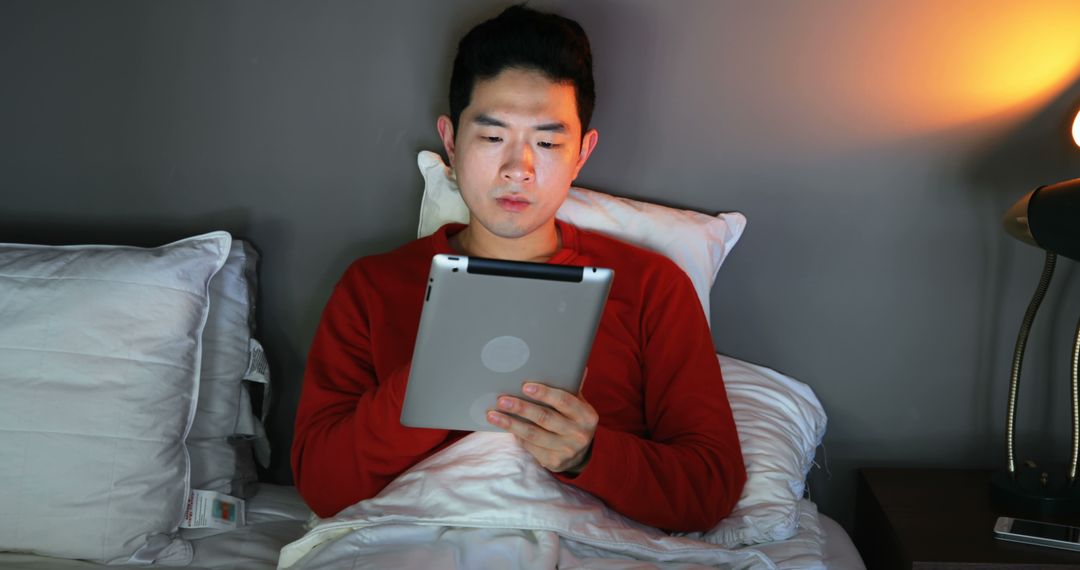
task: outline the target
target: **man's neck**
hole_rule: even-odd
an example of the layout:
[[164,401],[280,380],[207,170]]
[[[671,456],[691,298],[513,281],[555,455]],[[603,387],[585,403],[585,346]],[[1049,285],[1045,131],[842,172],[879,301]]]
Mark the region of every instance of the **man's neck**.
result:
[[561,235],[554,220],[549,224],[526,236],[519,238],[504,238],[489,232],[479,224],[472,224],[450,238],[451,247],[463,254],[471,256],[519,261],[546,262],[561,248]]

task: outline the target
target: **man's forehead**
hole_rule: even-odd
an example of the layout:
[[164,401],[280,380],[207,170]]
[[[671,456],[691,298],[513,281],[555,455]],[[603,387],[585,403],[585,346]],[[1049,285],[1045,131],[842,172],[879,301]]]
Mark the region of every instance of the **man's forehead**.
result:
[[578,125],[575,87],[569,83],[553,82],[538,72],[515,70],[506,70],[495,77],[476,82],[468,107],[463,111],[463,117],[467,122],[495,126],[527,126],[531,128],[543,126],[545,130],[556,130],[557,126],[568,131]]

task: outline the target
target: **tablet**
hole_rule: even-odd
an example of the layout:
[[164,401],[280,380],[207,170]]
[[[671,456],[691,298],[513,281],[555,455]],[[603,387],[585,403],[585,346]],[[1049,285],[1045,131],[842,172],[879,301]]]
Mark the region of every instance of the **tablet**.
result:
[[575,393],[579,392],[585,368],[614,274],[611,269],[522,262],[439,254],[432,261],[400,422],[405,426],[474,431],[503,431],[486,421],[486,412],[496,407],[497,396],[509,394],[524,398],[521,385],[528,379]]

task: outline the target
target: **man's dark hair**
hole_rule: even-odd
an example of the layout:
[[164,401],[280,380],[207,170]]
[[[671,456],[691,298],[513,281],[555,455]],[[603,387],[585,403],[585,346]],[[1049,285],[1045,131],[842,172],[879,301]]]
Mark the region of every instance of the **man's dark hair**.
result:
[[571,83],[575,86],[577,110],[583,134],[588,128],[595,103],[595,92],[590,45],[584,30],[577,22],[561,16],[539,12],[521,5],[515,5],[504,10],[501,14],[474,27],[459,43],[451,78],[449,95],[451,120],[456,132],[462,111],[468,106],[476,82],[493,78],[506,69],[513,68],[538,71],[552,81]]

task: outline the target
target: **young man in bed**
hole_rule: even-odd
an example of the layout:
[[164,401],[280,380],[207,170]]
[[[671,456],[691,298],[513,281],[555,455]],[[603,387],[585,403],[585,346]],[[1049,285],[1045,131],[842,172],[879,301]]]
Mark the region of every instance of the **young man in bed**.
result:
[[515,6],[472,30],[459,44],[450,87],[450,115],[438,117],[437,127],[472,219],[468,225],[451,224],[389,253],[362,258],[350,266],[330,297],[310,352],[297,417],[292,457],[298,490],[317,514],[325,517],[375,494],[408,468],[467,434],[461,432],[403,427],[399,420],[431,257],[437,253],[455,253],[501,259],[612,267],[616,275],[588,364],[588,379],[579,395],[544,386],[543,379],[523,379],[523,393],[551,406],[550,410],[506,394],[488,414],[489,422],[514,434],[524,448],[561,481],[594,494],[617,512],[643,523],[670,531],[707,531],[733,509],[746,479],[741,451],[706,320],[688,277],[666,258],[557,221],[555,214],[597,143],[597,131],[587,129],[595,100],[589,42],[577,22]]

